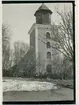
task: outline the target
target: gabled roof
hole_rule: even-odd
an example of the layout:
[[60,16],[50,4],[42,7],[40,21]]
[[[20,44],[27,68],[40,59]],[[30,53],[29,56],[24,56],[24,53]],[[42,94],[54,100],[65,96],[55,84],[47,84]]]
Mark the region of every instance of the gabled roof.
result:
[[52,11],[43,3],[38,9],[35,13],[34,15],[36,16],[36,13],[39,11],[43,10],[48,11],[51,15],[52,13]]

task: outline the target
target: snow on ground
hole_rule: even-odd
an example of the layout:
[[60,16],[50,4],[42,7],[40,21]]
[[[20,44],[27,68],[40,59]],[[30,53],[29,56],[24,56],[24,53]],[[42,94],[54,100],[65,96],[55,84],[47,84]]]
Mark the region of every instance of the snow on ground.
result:
[[57,89],[57,86],[56,88],[55,84],[49,82],[45,82],[33,81],[21,80],[17,80],[13,79],[15,80],[11,79],[4,79],[3,82],[3,92],[12,91],[41,91],[46,90]]

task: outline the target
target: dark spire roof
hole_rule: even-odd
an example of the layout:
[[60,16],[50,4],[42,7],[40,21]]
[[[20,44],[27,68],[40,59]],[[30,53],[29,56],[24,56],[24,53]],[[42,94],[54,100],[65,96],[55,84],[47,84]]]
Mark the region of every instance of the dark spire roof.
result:
[[46,5],[45,6],[43,2],[42,4],[35,13],[34,15],[36,16],[36,13],[39,11],[43,10],[48,11],[51,15],[52,13],[52,12]]

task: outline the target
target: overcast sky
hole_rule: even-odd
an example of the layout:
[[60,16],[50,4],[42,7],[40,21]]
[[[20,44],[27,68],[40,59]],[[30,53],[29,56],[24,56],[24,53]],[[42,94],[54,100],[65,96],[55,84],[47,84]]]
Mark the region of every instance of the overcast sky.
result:
[[[2,16],[3,22],[4,24],[8,24],[12,30],[12,43],[15,41],[20,40],[25,42],[29,44],[29,37],[28,32],[32,25],[32,24],[36,22],[35,19],[35,18],[34,14],[37,9],[38,9],[41,4],[42,3],[37,4],[39,3],[31,4],[31,3],[29,4],[3,4],[3,8],[2,12],[3,10],[2,14],[3,12],[3,18]],[[56,7],[57,7],[59,11],[68,11],[72,8],[72,4],[70,3],[45,3],[46,6],[53,12],[52,17],[52,21],[56,21],[54,22],[60,21],[60,17],[57,15],[56,11]]]

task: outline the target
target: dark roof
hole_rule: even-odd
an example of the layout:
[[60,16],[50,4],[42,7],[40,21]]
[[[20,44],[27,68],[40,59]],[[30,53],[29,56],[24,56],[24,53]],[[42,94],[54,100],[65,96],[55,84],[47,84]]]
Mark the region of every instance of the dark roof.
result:
[[36,13],[39,11],[43,10],[48,11],[51,15],[52,13],[52,12],[46,5],[42,4],[35,13],[34,15],[36,16]]

